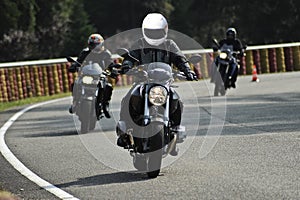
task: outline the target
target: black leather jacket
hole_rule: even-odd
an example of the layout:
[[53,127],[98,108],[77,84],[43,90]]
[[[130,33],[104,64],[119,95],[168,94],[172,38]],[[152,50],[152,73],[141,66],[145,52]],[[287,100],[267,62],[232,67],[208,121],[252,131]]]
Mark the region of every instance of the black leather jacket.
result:
[[[100,68],[104,69],[112,63],[114,63],[113,62],[110,51],[106,49],[103,51],[99,52],[95,52],[89,49],[90,48],[84,48],[80,53],[77,59],[77,61],[81,64],[87,64],[91,61],[93,63],[97,63],[102,67]],[[69,70],[70,72],[74,72],[75,71],[77,67],[79,67],[77,63],[73,63]]]
[[[170,65],[172,64],[176,66],[179,70],[185,73],[187,73],[191,71],[190,66],[186,58],[182,53],[176,44],[173,40],[167,39],[165,42],[158,46],[152,46],[147,43],[144,38],[140,38],[135,44],[133,44],[130,50],[130,55],[139,60],[139,64],[145,64],[153,62],[162,62],[166,63]],[[125,55],[122,65],[124,66],[128,65],[131,69],[133,67],[136,61],[130,57]]]
[[244,54],[244,49],[242,44],[240,40],[238,39],[224,39],[219,42],[220,48],[222,48],[222,46],[227,45],[227,46],[231,46],[233,51],[238,51],[240,52],[239,56],[242,57]]

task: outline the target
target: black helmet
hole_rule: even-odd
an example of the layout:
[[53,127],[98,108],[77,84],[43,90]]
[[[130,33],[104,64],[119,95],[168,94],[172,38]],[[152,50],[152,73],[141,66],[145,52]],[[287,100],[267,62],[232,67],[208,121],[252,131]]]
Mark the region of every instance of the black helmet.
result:
[[226,32],[226,38],[229,39],[235,39],[237,34],[237,32],[235,28],[228,28]]

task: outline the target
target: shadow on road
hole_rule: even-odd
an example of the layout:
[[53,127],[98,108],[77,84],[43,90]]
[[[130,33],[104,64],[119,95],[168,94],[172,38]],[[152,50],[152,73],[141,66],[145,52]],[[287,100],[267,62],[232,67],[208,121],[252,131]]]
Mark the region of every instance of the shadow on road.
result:
[[117,173],[104,174],[83,178],[81,178],[76,181],[55,185],[60,188],[65,188],[73,186],[86,186],[105,185],[119,183],[125,183],[134,182],[145,181],[149,180],[146,175],[142,173],[124,172],[115,172]]
[[29,138],[46,137],[56,137],[67,136],[71,136],[78,135],[78,134],[76,130],[71,130],[67,131],[63,130],[62,131],[50,132],[44,133],[40,133],[28,134],[22,137]]

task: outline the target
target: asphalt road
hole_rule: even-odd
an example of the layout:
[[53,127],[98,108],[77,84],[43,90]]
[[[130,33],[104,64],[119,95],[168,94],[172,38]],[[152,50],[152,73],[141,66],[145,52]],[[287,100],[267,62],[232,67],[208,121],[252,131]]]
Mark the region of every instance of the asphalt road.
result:
[[[188,135],[187,140],[179,145],[180,153],[177,158],[167,157],[164,161],[164,166],[159,177],[155,179],[148,179],[147,175],[135,173],[131,165],[130,157],[126,151],[116,146],[115,124],[118,119],[120,99],[125,93],[127,89],[114,90],[112,107],[113,119],[102,119],[97,125],[96,131],[82,135],[76,132],[76,119],[67,112],[71,99],[63,100],[56,103],[49,104],[30,110],[20,117],[8,130],[5,138],[8,146],[18,159],[33,172],[54,185],[80,199],[300,199],[300,91],[299,87],[300,73],[283,73],[270,75],[259,75],[260,83],[251,83],[251,76],[239,77],[237,84],[237,89],[228,91],[226,98],[220,97],[211,97],[213,85],[206,81],[180,83],[177,89],[183,100],[185,107],[183,117],[183,123],[186,127]],[[17,172],[1,156],[0,161],[0,183],[7,189],[25,199],[55,199],[56,197],[32,183]],[[2,125],[16,110],[12,110],[1,114],[0,120]]]

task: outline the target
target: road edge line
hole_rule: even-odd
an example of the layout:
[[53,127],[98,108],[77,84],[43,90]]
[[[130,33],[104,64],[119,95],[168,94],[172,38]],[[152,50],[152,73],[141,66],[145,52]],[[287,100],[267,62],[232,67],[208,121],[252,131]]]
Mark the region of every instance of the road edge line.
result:
[[0,129],[0,151],[1,153],[8,162],[19,172],[24,176],[42,188],[56,196],[61,199],[79,200],[79,199],[59,188],[48,182],[40,177],[29,169],[12,153],[7,145],[6,146],[5,139],[5,135],[7,131],[16,120],[25,113],[30,110],[43,105],[54,103],[68,99],[70,97],[66,97],[60,99],[52,100],[35,104],[27,107],[16,113],[10,118],[6,121],[6,122]]

